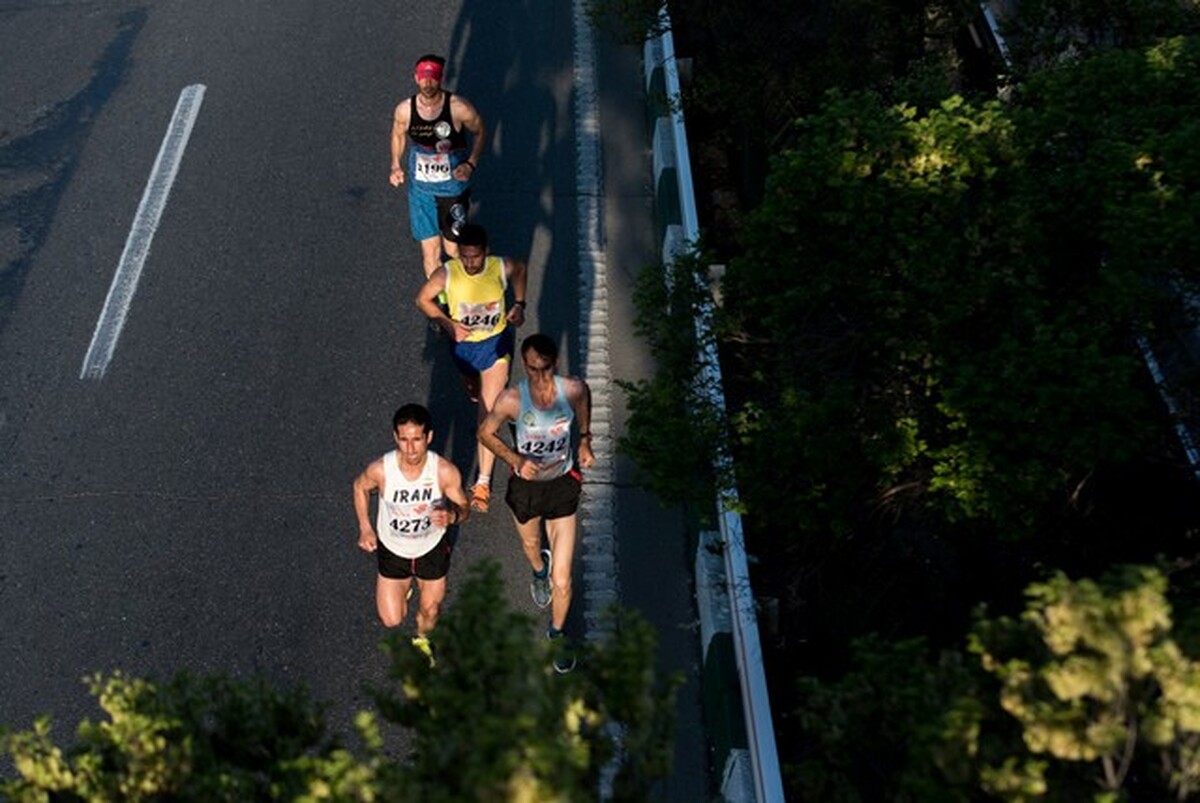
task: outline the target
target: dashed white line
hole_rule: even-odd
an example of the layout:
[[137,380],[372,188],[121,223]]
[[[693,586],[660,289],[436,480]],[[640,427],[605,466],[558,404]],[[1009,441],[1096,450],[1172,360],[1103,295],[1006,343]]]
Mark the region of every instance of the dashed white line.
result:
[[102,379],[113,356],[158,225],[204,96],[206,86],[197,83],[182,90],[143,195],[81,369],[80,379]]

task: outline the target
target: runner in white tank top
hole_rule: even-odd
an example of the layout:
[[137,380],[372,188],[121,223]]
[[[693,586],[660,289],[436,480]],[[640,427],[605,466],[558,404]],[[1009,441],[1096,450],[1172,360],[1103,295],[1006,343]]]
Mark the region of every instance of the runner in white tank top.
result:
[[[364,551],[375,553],[378,567],[376,597],[379,618],[386,627],[397,627],[404,621],[414,576],[420,599],[416,617],[417,635],[413,642],[433,659],[427,636],[435,624],[445,592],[451,546],[446,530],[467,520],[469,508],[458,469],[452,463],[429,449],[433,435],[429,411],[419,404],[401,406],[393,418],[393,435],[397,448],[369,464],[354,482],[353,497],[359,528],[358,547]],[[369,510],[371,493],[379,493],[378,510],[373,528]]]
[[400,463],[401,455],[398,449],[383,456],[384,482],[378,491],[379,501],[375,527],[379,539],[388,550],[401,557],[416,558],[426,554],[438,544],[447,527],[435,525],[431,515],[434,509],[442,505],[443,499],[437,472],[440,457],[431,450],[426,452],[424,464],[415,480],[410,480],[404,476]]

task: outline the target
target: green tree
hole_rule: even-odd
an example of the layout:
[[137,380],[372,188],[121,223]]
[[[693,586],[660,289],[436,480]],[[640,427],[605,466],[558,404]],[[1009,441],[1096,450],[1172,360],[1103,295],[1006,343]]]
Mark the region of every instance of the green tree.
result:
[[963,89],[954,39],[978,8],[971,0],[813,0],[809,2],[692,0],[669,3],[676,51],[690,65],[683,98],[692,139],[693,174],[706,211],[706,236],[716,257],[723,262],[736,251],[742,215],[760,203],[771,155],[797,142],[792,121],[816,110],[826,91],[834,87],[844,91],[873,90],[894,101],[924,102]]
[[1027,74],[1064,60],[1073,60],[1108,48],[1139,49],[1152,45],[1161,38],[1200,31],[1200,8],[1186,0],[1022,0],[1019,12],[1004,18],[1002,26],[1014,68],[1020,73]]
[[638,311],[635,332],[655,354],[655,371],[648,379],[617,382],[627,396],[630,419],[617,444],[621,452],[635,459],[642,481],[663,499],[690,506],[703,520],[710,509],[719,483],[730,484],[732,477],[720,473],[715,451],[720,438],[728,434],[724,414],[712,401],[720,390],[711,379],[712,369],[705,347],[713,344],[699,342],[695,318],[708,314],[709,297],[703,274],[705,261],[702,247],[667,266],[654,265],[640,272],[633,297]]
[[801,676],[797,688],[800,758],[787,768],[790,788],[795,797],[845,803],[873,800],[906,801],[1094,801],[1192,799],[1200,789],[1200,663],[1183,651],[1173,634],[1173,619],[1164,574],[1148,566],[1125,566],[1096,581],[1071,579],[1061,573],[1027,587],[1025,611],[1017,618],[980,616],[967,640],[967,649],[932,650],[923,638],[890,642],[876,635],[856,640],[848,669],[832,679]]
[[[983,668],[1001,681],[1000,704],[1021,726],[1025,751],[983,771],[985,789],[1007,799],[1029,799],[1029,795],[1006,795],[1019,768],[1041,775],[1047,758],[1096,767],[1094,782],[1107,791],[1097,800],[1119,800],[1140,752],[1150,752],[1154,760],[1144,762],[1139,775],[1150,777],[1161,767],[1164,784],[1177,800],[1188,799],[1200,788],[1200,663],[1184,654],[1172,637],[1172,614],[1163,573],[1149,567],[1122,567],[1098,583],[1087,579],[1073,581],[1061,573],[1028,588],[1028,608],[1018,621],[1004,617],[979,623],[971,638],[971,650],[979,655]],[[1072,799],[1058,793],[1054,799]]]
[[1191,146],[1197,131],[1191,110],[1200,102],[1197,40],[1173,40],[1145,52],[1107,54],[1032,80],[1009,105],[950,100],[924,114],[909,106],[887,106],[871,95],[831,96],[823,112],[799,122],[800,147],[777,158],[764,202],[745,226],[745,254],[731,262],[725,283],[725,341],[731,345],[733,375],[745,385],[736,414],[744,499],[750,512],[776,510],[791,501],[824,517],[800,523],[819,532],[849,532],[871,508],[920,510],[945,522],[987,520],[1006,533],[1030,533],[1048,505],[1057,504],[1099,465],[1127,460],[1152,442],[1154,400],[1137,381],[1142,369],[1131,336],[1153,324],[1168,280],[1195,281],[1200,164]]
[[221,676],[199,678],[185,673],[162,685],[116,673],[106,677],[94,676],[88,683],[108,719],[80,723],[75,744],[65,750],[53,743],[49,719],[40,717],[31,731],[7,734],[2,741],[20,777],[0,787],[4,797],[18,801],[149,801],[154,800],[223,801],[323,799],[372,800],[374,767],[352,757],[325,733],[324,708],[312,701],[303,690],[278,691],[262,676],[240,681]]
[[[613,613],[612,637],[595,647],[582,647],[578,669],[563,677],[552,671],[547,641],[530,644],[533,623],[525,616],[507,610],[496,565],[475,566],[454,604],[443,614],[433,638],[437,663],[433,666],[401,637],[388,639],[396,688],[376,691],[382,715],[412,728],[415,740],[412,766],[397,776],[398,799],[439,801],[492,800],[550,801],[594,799],[605,766],[614,773],[613,800],[646,800],[651,782],[669,772],[673,738],[671,713],[677,680],[658,683],[652,669],[656,639],[649,625],[631,612]],[[613,737],[620,732],[625,747],[619,751]]]
[[395,761],[386,749],[375,714],[361,713],[356,722],[363,747],[349,751],[326,733],[323,708],[301,690],[279,691],[261,676],[247,680],[181,675],[163,685],[118,674],[90,681],[107,720],[81,723],[75,743],[64,749],[52,740],[48,718],[39,719],[32,730],[4,734],[2,742],[20,777],[0,784],[0,796],[16,801],[295,801],[478,800],[561,801],[594,799],[602,780],[611,787],[613,801],[649,800],[653,782],[669,773],[673,737],[672,710],[677,679],[659,680],[652,669],[656,639],[650,626],[631,612],[614,611],[610,637],[583,649],[579,669],[564,677],[554,673],[546,640],[535,638],[533,622],[508,610],[495,564],[477,565],[434,631],[436,665],[398,634],[387,639],[395,685],[374,690],[381,717],[410,727],[416,749],[408,761]]
[[[947,716],[947,712],[978,698],[979,690],[961,652],[946,649],[935,654],[923,638],[889,643],[875,634],[855,641],[849,671],[832,682],[807,676],[799,679],[797,717],[804,747],[801,759],[787,771],[795,799],[845,803],[878,800],[919,803],[961,801],[969,797],[975,782],[971,761],[961,746],[977,724],[978,716]],[[970,723],[966,733],[955,725],[960,722]]]
[[585,7],[587,16],[593,27],[610,35],[618,42],[625,44],[643,44],[647,39],[662,35],[669,30],[659,14],[664,4],[661,0],[586,0]]

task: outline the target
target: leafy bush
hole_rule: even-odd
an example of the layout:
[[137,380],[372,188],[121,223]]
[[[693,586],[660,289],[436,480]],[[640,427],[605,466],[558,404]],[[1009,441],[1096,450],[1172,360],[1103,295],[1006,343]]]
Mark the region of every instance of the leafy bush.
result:
[[652,670],[657,640],[650,626],[632,612],[612,611],[611,638],[583,648],[579,667],[566,677],[555,674],[546,640],[537,638],[532,621],[508,610],[496,565],[478,564],[432,634],[437,665],[396,632],[386,639],[396,685],[374,690],[382,717],[411,727],[416,748],[410,762],[398,763],[387,752],[374,714],[362,712],[355,721],[365,748],[361,755],[347,750],[326,734],[323,708],[301,690],[279,691],[261,676],[246,680],[182,675],[163,685],[118,674],[90,681],[107,720],[80,724],[77,742],[64,750],[51,740],[49,719],[39,719],[31,731],[4,734],[2,742],[20,777],[0,785],[0,796],[16,801],[264,801],[497,800],[546,801],[594,799],[603,769],[610,770],[613,801],[647,800],[652,783],[670,771],[673,742],[672,711],[677,678],[659,680]]

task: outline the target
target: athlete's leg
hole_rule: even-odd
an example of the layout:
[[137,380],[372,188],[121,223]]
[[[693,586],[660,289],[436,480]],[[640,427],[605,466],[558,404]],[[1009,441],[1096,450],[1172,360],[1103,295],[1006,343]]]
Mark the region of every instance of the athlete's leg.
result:
[[416,616],[417,635],[427,635],[435,626],[446,591],[446,576],[433,580],[417,579],[420,596],[419,606]]
[[437,235],[433,236],[420,240],[420,245],[422,252],[423,269],[427,278],[442,264],[440,249],[441,238]]
[[[481,425],[490,412],[498,396],[508,383],[509,375],[509,360],[501,358],[480,374],[479,398],[477,425]],[[480,481],[490,484],[496,455],[480,443],[476,446]]]
[[568,516],[546,520],[547,537],[552,554],[551,579],[552,592],[551,607],[551,624],[555,629],[562,630],[572,600],[572,565],[576,539],[577,515],[572,514]]
[[444,237],[442,237],[441,247],[448,258],[455,259],[458,257],[458,244]]
[[378,615],[384,626],[391,628],[399,626],[403,621],[406,615],[407,597],[412,581],[411,577],[400,579],[385,577],[377,574],[377,583],[376,596]]
[[535,517],[522,524],[514,516],[514,521],[523,551],[530,563],[532,569],[536,572],[540,572],[545,565],[541,554],[541,517]]
[[426,190],[421,188],[415,183],[410,183],[408,195],[409,201],[410,229],[413,239],[419,242],[422,253],[423,269],[427,279],[441,263],[440,254],[441,241],[439,221],[439,210],[437,197]]

